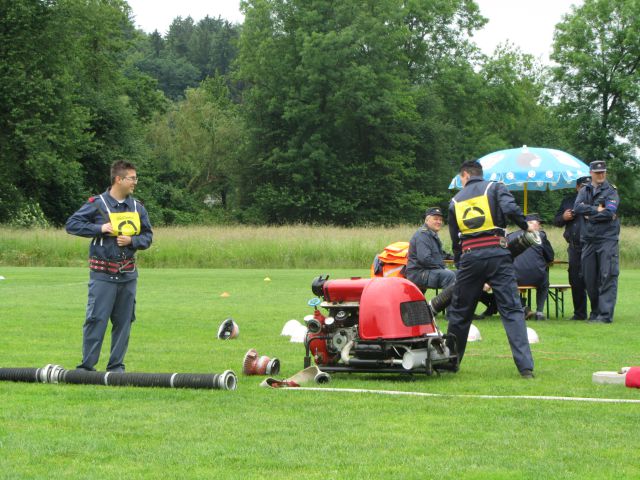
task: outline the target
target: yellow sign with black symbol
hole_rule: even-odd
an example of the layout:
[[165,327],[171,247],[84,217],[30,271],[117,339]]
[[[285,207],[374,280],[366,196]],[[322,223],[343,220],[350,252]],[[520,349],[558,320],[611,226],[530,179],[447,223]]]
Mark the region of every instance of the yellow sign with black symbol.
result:
[[119,213],[109,213],[110,222],[113,228],[112,236],[124,235],[129,236],[139,235],[141,228],[140,216],[138,212],[121,212]]
[[468,234],[485,231],[489,231],[497,228],[494,223],[491,212],[487,195],[482,195],[476,197],[456,202],[455,207],[456,218],[459,229],[462,234]]

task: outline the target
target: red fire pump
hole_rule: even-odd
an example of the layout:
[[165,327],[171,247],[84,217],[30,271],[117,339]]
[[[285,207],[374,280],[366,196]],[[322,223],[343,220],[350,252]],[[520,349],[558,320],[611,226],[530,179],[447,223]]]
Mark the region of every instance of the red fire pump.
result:
[[[423,373],[430,375],[439,370],[458,371],[458,359],[455,349],[455,336],[441,333],[437,326],[434,317],[436,310],[432,305],[441,305],[442,310],[450,300],[450,289],[441,293],[449,297],[439,302],[426,302],[424,295],[412,282],[400,277],[378,277],[367,279],[359,278],[328,280],[328,276],[321,276],[313,279],[312,290],[317,297],[309,301],[309,305],[314,307],[314,313],[304,318],[308,329],[305,340],[306,354],[304,364],[305,368],[311,365],[311,355],[320,369],[327,372]],[[318,307],[328,310],[327,314],[322,313]]]

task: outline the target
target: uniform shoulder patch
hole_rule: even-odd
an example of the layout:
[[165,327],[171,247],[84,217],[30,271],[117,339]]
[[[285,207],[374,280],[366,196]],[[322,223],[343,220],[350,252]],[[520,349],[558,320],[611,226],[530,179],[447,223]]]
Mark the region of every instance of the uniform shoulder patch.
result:
[[90,203],[94,203],[96,199],[96,197],[94,196],[92,196],[88,198],[88,202]]
[[610,184],[611,187],[615,190],[617,190],[617,186],[613,184]]

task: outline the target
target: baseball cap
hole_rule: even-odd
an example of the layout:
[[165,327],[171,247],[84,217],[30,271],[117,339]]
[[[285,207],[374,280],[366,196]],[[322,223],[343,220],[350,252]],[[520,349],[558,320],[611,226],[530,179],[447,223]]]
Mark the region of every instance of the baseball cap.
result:
[[436,215],[443,216],[442,210],[438,207],[433,207],[426,210],[425,215],[426,216]]
[[590,163],[590,171],[595,172],[606,172],[607,170],[606,166],[606,162],[602,160],[598,160]]

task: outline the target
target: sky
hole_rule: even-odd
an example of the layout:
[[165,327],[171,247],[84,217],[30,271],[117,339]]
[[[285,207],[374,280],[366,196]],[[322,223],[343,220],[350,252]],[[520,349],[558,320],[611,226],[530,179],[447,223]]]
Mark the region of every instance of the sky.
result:
[[[571,12],[571,5],[580,6],[584,0],[476,0],[482,14],[490,20],[486,26],[473,37],[475,41],[485,54],[492,54],[497,45],[508,41],[519,47],[525,53],[530,53],[544,63],[549,63],[555,25],[561,21],[563,15]],[[157,29],[162,34],[166,33],[171,22],[178,16],[185,18],[190,15],[196,22],[208,15],[215,18],[219,16],[229,21],[241,23],[244,19],[239,9],[240,0],[127,0],[134,14],[136,26],[149,33]]]

